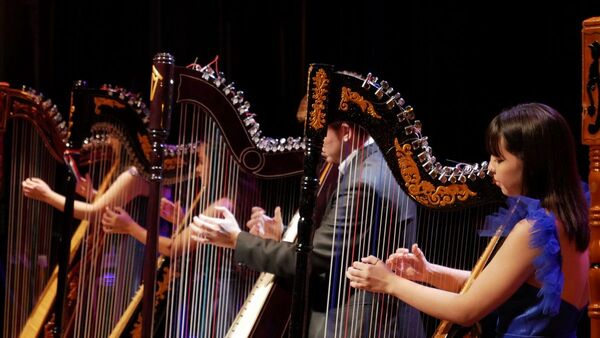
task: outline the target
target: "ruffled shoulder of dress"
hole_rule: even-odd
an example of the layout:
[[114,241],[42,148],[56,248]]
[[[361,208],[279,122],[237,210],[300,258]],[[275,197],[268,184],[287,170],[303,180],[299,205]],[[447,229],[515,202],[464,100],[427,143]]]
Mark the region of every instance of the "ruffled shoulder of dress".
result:
[[585,198],[586,201],[588,206],[589,207],[591,203],[591,194],[589,189],[589,185],[585,182],[582,182],[582,188]]
[[487,217],[484,229],[479,234],[483,236],[488,236],[500,226],[504,225],[505,229],[503,234],[507,235],[521,219],[527,219],[532,225],[531,230],[530,247],[540,249],[540,253],[534,260],[536,278],[542,285],[537,297],[542,297],[541,309],[543,313],[552,316],[558,313],[561,301],[560,297],[563,286],[563,275],[561,271],[561,256],[555,217],[552,213],[543,208],[539,200],[520,196],[506,198],[506,208],[502,208],[496,213]]

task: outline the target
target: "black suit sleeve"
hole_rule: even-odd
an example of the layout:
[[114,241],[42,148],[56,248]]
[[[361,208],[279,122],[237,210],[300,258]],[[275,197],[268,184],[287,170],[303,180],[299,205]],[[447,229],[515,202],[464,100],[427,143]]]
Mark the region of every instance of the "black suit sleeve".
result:
[[265,272],[269,272],[281,277],[289,277],[294,275],[295,271],[296,256],[295,251],[295,243],[281,242],[261,238],[253,235],[247,232],[241,232],[238,237],[234,253],[234,258],[235,262],[246,265],[255,270]]
[[[313,270],[317,272],[328,272],[331,260],[332,248],[335,255],[339,255],[348,250],[354,243],[358,243],[366,234],[369,222],[366,218],[372,212],[365,210],[363,201],[372,201],[377,198],[374,190],[361,183],[355,183],[348,186],[331,199],[319,227],[315,232],[313,240],[313,249],[311,257]],[[235,262],[246,265],[258,271],[269,272],[281,277],[291,277],[295,274],[296,254],[296,244],[263,239],[246,232],[241,232],[237,241],[234,254]],[[335,240],[336,245],[332,246]],[[349,231],[351,226],[353,231]]]

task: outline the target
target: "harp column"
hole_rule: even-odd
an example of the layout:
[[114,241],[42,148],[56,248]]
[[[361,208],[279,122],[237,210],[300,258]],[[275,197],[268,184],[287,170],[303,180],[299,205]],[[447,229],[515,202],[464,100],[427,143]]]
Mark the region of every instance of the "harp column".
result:
[[160,53],[154,56],[151,77],[150,100],[149,133],[149,139],[152,149],[150,156],[150,166],[149,199],[147,214],[147,238],[144,257],[143,282],[144,286],[142,317],[142,337],[151,337],[153,332],[153,320],[157,254],[158,239],[159,207],[161,195],[162,170],[164,157],[164,144],[168,134],[172,109],[172,104],[174,81],[174,69],[175,61],[174,57],[167,53]]
[[600,337],[600,121],[598,117],[599,112],[600,60],[600,16],[584,20],[582,31],[582,110],[582,142],[589,146],[589,183],[591,195],[591,201],[589,217],[589,223],[591,230],[591,238],[589,250],[590,256],[589,283],[590,287],[590,301],[588,309],[591,325],[591,337]]
[[308,283],[311,267],[309,256],[313,249],[312,240],[315,227],[313,223],[313,216],[316,200],[316,194],[319,182],[317,169],[321,155],[323,140],[327,131],[327,108],[329,104],[329,88],[331,75],[333,67],[324,65],[312,64],[308,72],[308,112],[305,124],[306,148],[304,162],[304,175],[302,181],[298,231],[298,240],[296,250],[296,271],[293,288],[290,332],[291,336],[299,338],[307,336],[308,328]]

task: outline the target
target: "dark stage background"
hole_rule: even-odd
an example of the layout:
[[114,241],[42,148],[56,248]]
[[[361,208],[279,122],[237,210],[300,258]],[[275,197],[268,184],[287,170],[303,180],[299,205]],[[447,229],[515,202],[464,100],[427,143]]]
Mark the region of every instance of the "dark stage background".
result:
[[[271,1],[213,0],[195,1],[114,1],[0,0],[0,81],[8,81],[14,86],[26,85],[37,89],[57,103],[61,112],[66,113],[70,86],[73,80],[86,79],[93,87],[108,83],[121,86],[148,97],[150,67],[153,54],[163,51],[172,53],[180,66],[197,60],[204,65],[219,55],[219,69],[244,92],[267,135],[277,136],[300,135],[302,130],[295,120],[296,106],[305,92],[307,67],[310,62],[330,63],[339,68],[365,74],[369,72],[386,80],[414,107],[438,159],[477,162],[488,159],[483,147],[483,132],[489,120],[502,108],[524,101],[542,101],[559,109],[572,124],[576,138],[580,139],[581,83],[581,23],[584,18],[600,15],[600,1],[574,1],[561,5],[543,1],[499,2],[480,2],[474,5],[456,1],[435,4],[431,1],[367,1],[353,6],[350,2],[303,0]],[[580,150],[582,173],[587,171],[587,149],[582,146]]]
[[[305,93],[308,63],[314,62],[335,64],[338,68],[365,74],[369,72],[388,81],[414,107],[438,159],[479,162],[488,158],[483,147],[483,134],[488,121],[503,108],[525,101],[540,101],[557,108],[571,123],[576,139],[580,140],[581,82],[581,23],[586,18],[600,15],[600,0],[498,2],[432,1],[364,1],[355,5],[349,1],[301,0],[264,1],[222,0],[184,1],[120,1],[0,0],[0,81],[36,88],[54,101],[66,116],[71,81],[84,79],[96,87],[107,83],[121,86],[148,98],[151,59],[156,52],[171,52],[181,66],[195,61],[205,65],[219,55],[219,69],[243,91],[263,127],[263,136],[299,136],[302,132],[295,119],[298,102]],[[580,172],[587,181],[587,147],[579,146]]]

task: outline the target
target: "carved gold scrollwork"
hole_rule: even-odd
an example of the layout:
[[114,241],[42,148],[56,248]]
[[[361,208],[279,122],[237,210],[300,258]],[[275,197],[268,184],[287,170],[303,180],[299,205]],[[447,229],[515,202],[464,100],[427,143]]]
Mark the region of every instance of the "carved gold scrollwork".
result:
[[359,106],[362,112],[365,113],[365,112],[371,116],[377,119],[381,119],[383,117],[377,113],[374,108],[373,104],[369,101],[366,100],[359,94],[346,87],[342,87],[341,94],[341,99],[339,107],[341,111],[348,111],[349,107],[348,103],[352,102]]
[[101,113],[100,106],[106,106],[108,107],[121,109],[125,108],[125,104],[121,103],[114,99],[98,97],[95,97],[94,100],[95,110],[95,114],[99,115]]
[[319,130],[323,128],[325,124],[324,102],[328,93],[329,84],[329,80],[326,73],[323,69],[319,69],[316,73],[312,80],[315,84],[312,95],[314,101],[311,106],[310,117],[310,127],[315,130]]
[[152,147],[147,136],[143,135],[142,135],[138,133],[138,139],[143,152],[146,159],[149,159],[152,151]]
[[456,200],[465,201],[469,198],[478,195],[469,189],[465,184],[453,184],[446,186],[438,186],[437,188],[430,182],[422,180],[420,174],[417,164],[412,157],[412,148],[410,144],[401,144],[395,138],[395,145],[398,164],[400,170],[409,194],[421,204],[430,207],[441,207],[450,205],[456,202]]
[[152,68],[151,83],[150,97],[150,101],[152,101],[156,92],[158,88],[159,82],[163,80],[163,77],[155,66],[153,64]]

